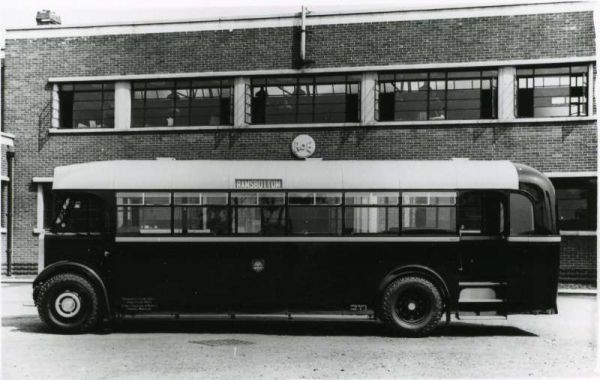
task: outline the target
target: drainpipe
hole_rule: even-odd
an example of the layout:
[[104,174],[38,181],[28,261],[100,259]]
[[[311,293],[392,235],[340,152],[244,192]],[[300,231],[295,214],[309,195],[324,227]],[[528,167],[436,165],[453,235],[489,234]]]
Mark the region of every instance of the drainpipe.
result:
[[305,25],[307,8],[303,6],[301,8],[301,35],[300,48],[301,62],[304,64],[306,57],[306,27]]
[[13,220],[14,198],[13,194],[14,182],[14,158],[15,154],[14,149],[11,145],[7,151],[7,169],[9,180],[7,191],[7,211],[6,215],[7,219],[7,233],[6,237],[7,241],[7,246],[6,250],[7,258],[7,276],[12,276],[12,263],[13,241]]
[[314,63],[314,61],[306,59],[306,33],[307,35],[306,26],[306,17],[308,13],[310,13],[306,7],[302,6],[301,11],[301,25],[300,56],[301,66],[303,67],[309,64]]

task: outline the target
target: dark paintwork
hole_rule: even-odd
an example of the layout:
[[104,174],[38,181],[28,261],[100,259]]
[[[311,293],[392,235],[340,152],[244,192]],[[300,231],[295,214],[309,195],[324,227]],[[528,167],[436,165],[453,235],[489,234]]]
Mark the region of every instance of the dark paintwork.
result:
[[[423,242],[304,242],[197,242],[125,243],[115,242],[114,192],[93,192],[104,199],[107,211],[107,233],[102,236],[70,236],[47,234],[45,241],[45,265],[64,260],[82,263],[97,272],[104,280],[113,309],[118,313],[137,312],[238,312],[331,311],[350,310],[352,305],[377,311],[381,289],[391,278],[390,273],[402,266],[423,266],[442,278],[449,291],[448,310],[458,310],[459,281],[494,281],[508,283],[498,294],[508,301],[500,310],[507,313],[556,312],[556,299],[560,244],[555,242],[536,243],[511,242],[503,235],[494,239],[439,243]],[[522,191],[536,187],[545,198],[540,200],[548,212],[546,220],[535,221],[556,235],[554,190],[550,182],[536,170],[518,165]],[[264,270],[257,272],[252,269],[254,259],[264,260]]]

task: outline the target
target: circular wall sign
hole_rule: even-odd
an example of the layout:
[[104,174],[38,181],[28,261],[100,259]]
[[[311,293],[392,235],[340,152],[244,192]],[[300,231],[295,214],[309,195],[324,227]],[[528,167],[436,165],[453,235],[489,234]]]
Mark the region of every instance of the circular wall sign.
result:
[[292,151],[296,157],[301,158],[307,158],[311,156],[315,152],[316,146],[314,139],[311,136],[303,134],[304,135],[298,135],[292,142],[291,147]]

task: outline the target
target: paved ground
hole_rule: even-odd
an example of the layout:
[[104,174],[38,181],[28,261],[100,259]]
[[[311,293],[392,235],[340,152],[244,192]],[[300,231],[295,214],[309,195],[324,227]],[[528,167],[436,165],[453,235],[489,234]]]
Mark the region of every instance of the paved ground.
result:
[[387,337],[379,325],[366,321],[287,321],[283,320],[189,321],[130,321],[122,323],[109,335],[95,334],[68,336],[51,334],[40,322],[31,301],[31,286],[27,284],[4,285],[2,291],[2,379],[146,379],[225,378],[290,378],[507,377],[596,377],[597,321],[596,298],[592,296],[559,296],[559,316],[511,316],[507,321],[483,321],[475,323],[453,322],[432,337],[417,339]]

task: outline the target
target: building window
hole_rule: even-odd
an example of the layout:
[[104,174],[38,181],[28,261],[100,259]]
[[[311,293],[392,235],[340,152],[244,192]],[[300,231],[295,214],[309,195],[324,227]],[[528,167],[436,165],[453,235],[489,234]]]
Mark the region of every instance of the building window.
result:
[[597,205],[597,182],[596,178],[583,178],[553,178],[552,181],[556,189],[558,206],[559,228],[562,230],[584,230],[596,231]]
[[232,82],[228,79],[212,79],[206,80],[147,81],[133,83],[132,100],[132,127],[160,127],[183,126],[216,125],[226,125],[231,124],[233,108],[231,99],[232,89]]
[[497,70],[486,70],[484,71],[460,71],[424,72],[380,73],[378,87],[378,117],[380,121],[450,120],[491,119],[497,118]]
[[61,84],[59,88],[59,100],[60,128],[113,128],[114,124],[114,83],[76,83],[74,84]]
[[320,123],[358,122],[360,118],[360,75],[339,75],[333,76],[270,77],[254,78],[251,81],[251,115],[253,124]]
[[538,67],[517,68],[517,117],[548,117],[587,116],[588,66],[580,66]]

